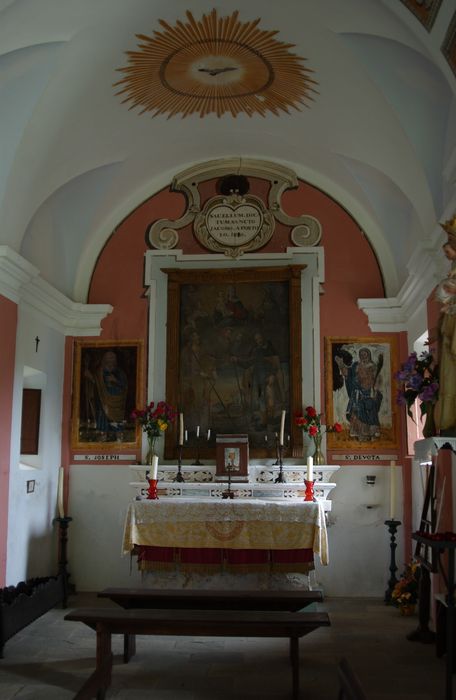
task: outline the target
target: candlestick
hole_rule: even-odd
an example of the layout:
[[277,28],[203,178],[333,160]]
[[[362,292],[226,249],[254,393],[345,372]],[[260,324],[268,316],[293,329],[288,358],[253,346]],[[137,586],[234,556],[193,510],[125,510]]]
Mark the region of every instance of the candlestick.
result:
[[277,450],[278,456],[277,462],[279,466],[279,472],[277,477],[276,478],[274,483],[285,483],[285,480],[283,472],[283,449],[284,449],[283,445],[278,444],[277,446]]
[[397,527],[402,523],[392,518],[389,520],[385,521],[385,526],[386,525],[390,534],[390,564],[389,569],[390,573],[390,577],[388,581],[388,587],[385,593],[384,602],[388,604],[392,604],[392,593],[398,580],[395,574],[397,568],[395,558],[395,552],[397,547],[396,540]]
[[287,411],[283,410],[281,416],[280,432],[279,439],[279,443],[282,447],[284,443],[284,437],[285,417],[286,412]]
[[151,468],[150,473],[150,478],[153,480],[157,480],[158,464],[158,457],[157,455],[153,455]]
[[313,480],[313,458],[314,457],[310,456],[307,459],[307,481],[312,482]]
[[314,481],[312,480],[304,480],[305,486],[306,486],[305,493],[304,501],[311,502],[315,501],[314,492]]
[[60,466],[59,470],[58,481],[58,499],[57,497],[58,504],[58,508],[59,518],[65,518],[64,509],[64,468]]
[[150,500],[158,500],[157,483],[157,479],[149,479],[149,487],[147,493],[147,499]]
[[394,522],[395,516],[395,493],[396,489],[395,478],[395,467],[396,463],[393,459],[390,463],[390,520]]
[[180,413],[179,418],[179,445],[183,445],[184,434],[184,430],[183,413]]

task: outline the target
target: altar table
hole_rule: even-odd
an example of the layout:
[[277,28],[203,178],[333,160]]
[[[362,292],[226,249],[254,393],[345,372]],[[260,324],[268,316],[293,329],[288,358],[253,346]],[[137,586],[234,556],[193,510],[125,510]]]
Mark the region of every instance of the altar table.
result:
[[140,570],[168,570],[178,565],[181,570],[210,572],[223,570],[241,572],[263,571],[307,573],[314,568],[314,554],[318,554],[323,565],[328,564],[328,545],[324,509],[321,503],[298,501],[270,501],[263,499],[250,499],[246,501],[181,498],[133,501],[127,511],[124,531],[123,552],[138,554],[138,566]]

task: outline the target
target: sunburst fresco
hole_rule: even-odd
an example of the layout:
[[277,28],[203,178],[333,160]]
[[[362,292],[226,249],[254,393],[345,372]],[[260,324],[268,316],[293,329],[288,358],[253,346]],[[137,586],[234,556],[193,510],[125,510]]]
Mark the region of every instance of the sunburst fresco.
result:
[[216,9],[197,22],[190,12],[186,12],[187,22],[178,21],[174,27],[160,19],[163,31],[155,31],[153,37],[140,34],[136,37],[141,41],[137,51],[127,51],[129,65],[118,69],[125,76],[114,85],[122,87],[116,94],[125,96],[122,102],[130,103],[130,108],[141,107],[140,113],[151,112],[153,116],[168,114],[168,118],[177,114],[185,117],[197,112],[201,118],[213,112],[219,117],[228,111],[234,117],[243,112],[249,115],[286,112],[291,108],[299,110],[301,105],[307,105],[317,83],[309,75],[313,72],[303,66],[304,59],[288,51],[295,45],[282,43],[273,37],[279,32],[258,29],[260,19],[241,23],[236,10],[230,17],[218,17]]

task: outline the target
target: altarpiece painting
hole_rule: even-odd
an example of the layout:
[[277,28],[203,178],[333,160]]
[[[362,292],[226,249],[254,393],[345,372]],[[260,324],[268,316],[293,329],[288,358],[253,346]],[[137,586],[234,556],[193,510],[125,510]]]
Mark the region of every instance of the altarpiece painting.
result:
[[398,447],[398,417],[395,395],[394,375],[397,370],[397,339],[393,336],[385,337],[373,336],[365,338],[351,337],[325,338],[326,424],[340,423],[343,428],[341,432],[327,432],[327,445],[329,449],[372,450]]
[[[275,457],[275,436],[279,430],[282,409],[287,411],[286,431],[290,438],[290,454],[296,429],[291,418],[301,403],[301,265],[287,267],[249,268],[228,268],[217,270],[164,270],[168,275],[167,388],[167,399],[183,413],[190,447],[198,440],[195,427],[200,426],[200,435],[206,436],[210,430],[210,439],[205,438],[198,445],[200,455],[215,457],[216,434],[248,433],[250,454],[255,457]],[[165,457],[172,458],[176,456],[176,435],[171,432],[166,435]]]

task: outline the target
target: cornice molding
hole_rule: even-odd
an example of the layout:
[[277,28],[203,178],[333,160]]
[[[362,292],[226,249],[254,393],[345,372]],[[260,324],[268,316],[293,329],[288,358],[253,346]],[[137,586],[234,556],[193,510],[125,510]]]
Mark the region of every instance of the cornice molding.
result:
[[40,277],[39,269],[27,262],[24,258],[7,246],[0,246],[0,294],[14,302],[23,310],[39,318],[45,323],[66,336],[98,336],[101,331],[101,321],[111,312],[113,307],[108,304],[85,304],[74,302],[53,287]]
[[366,299],[361,297],[357,302],[359,308],[367,315],[371,332],[393,332],[408,331],[416,314],[420,313],[431,293],[442,277],[441,268],[437,261],[435,250],[420,245],[412,256],[408,265],[409,276],[396,297]]

